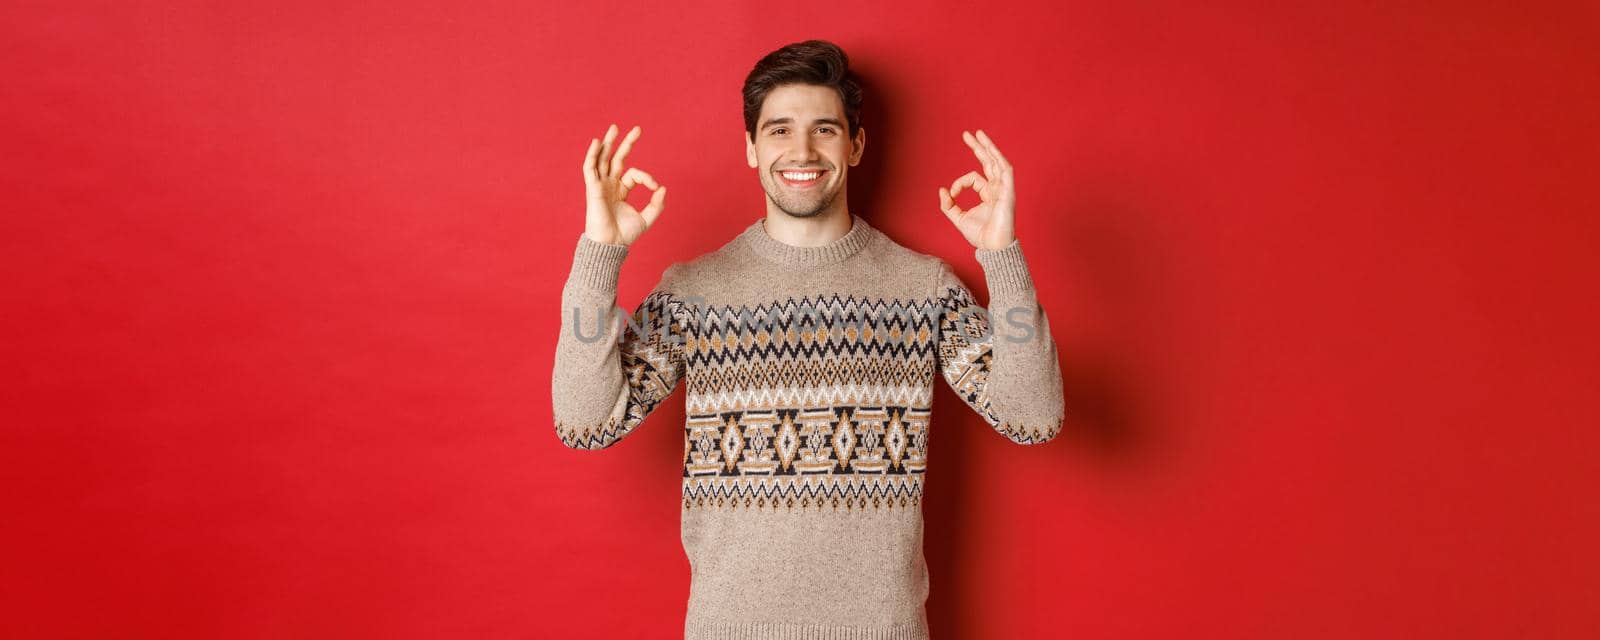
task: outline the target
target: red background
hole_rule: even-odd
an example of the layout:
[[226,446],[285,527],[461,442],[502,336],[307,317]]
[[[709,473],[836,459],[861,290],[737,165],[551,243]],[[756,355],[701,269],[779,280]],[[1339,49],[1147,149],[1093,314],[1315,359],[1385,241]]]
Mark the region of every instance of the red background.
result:
[[1322,637],[1591,637],[1600,628],[1596,283],[1599,16],[1593,4],[1417,3],[1044,3],[1023,7],[870,3],[730,6],[357,3],[28,4],[4,8],[0,260],[4,296],[3,565],[0,634],[9,637],[673,637],[681,633],[689,571],[678,540],[681,391],[626,442],[600,453],[566,450],[555,437],[548,402],[560,291],[582,223],[581,155],[610,122],[644,129],[631,161],[670,186],[666,213],[625,263],[620,303],[632,309],[667,264],[716,248],[764,212],[759,182],[743,160],[739,83],[762,53],[811,36],[839,42],[868,80],[867,159],[852,180],[851,206],[908,247],[947,258],[983,299],[982,271],[937,208],[937,187],[978,166],[959,131],[983,127],[1017,167],[1019,233],[1060,344],[1070,419],[1058,441],[1022,448],[992,433],[941,384],[926,508],[935,638]]

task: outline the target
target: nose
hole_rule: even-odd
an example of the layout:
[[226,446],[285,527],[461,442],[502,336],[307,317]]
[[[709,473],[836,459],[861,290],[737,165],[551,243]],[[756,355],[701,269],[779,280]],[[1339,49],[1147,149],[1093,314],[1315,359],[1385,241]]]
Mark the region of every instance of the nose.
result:
[[820,154],[816,146],[816,138],[807,132],[793,137],[794,143],[797,148],[793,150],[794,155],[802,162],[810,163],[820,158]]

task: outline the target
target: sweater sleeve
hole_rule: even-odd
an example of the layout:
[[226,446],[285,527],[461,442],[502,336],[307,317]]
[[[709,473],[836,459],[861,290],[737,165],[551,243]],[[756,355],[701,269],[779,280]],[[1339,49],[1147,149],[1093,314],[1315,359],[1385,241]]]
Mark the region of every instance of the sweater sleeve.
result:
[[940,259],[937,291],[942,309],[937,349],[941,374],[954,391],[999,433],[1017,444],[1039,444],[1054,438],[1060,432],[1064,414],[1064,394],[1056,347],[1044,309],[1039,305],[1029,270],[1017,241],[1002,249],[975,249],[990,293],[989,310],[979,306],[971,293],[946,262]]
[[672,264],[625,322],[620,321],[616,302],[618,277],[628,246],[596,242],[580,233],[570,274],[562,290],[561,324],[552,373],[552,406],[556,434],[567,447],[575,449],[605,449],[631,433],[673,390],[684,372],[683,335],[679,321],[682,306],[672,287],[678,264]]

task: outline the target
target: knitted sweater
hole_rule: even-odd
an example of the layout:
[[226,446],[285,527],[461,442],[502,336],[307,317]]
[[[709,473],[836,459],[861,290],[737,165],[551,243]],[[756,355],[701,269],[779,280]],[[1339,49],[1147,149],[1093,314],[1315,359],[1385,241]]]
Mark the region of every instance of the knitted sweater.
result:
[[796,247],[769,237],[760,218],[726,244],[689,261],[672,263],[629,317],[616,304],[618,277],[628,246],[594,242],[581,233],[562,295],[562,322],[552,375],[554,427],[562,443],[574,449],[607,449],[631,433],[683,382],[687,393],[683,442],[681,538],[691,569],[685,639],[801,638],[921,640],[927,638],[928,571],[923,553],[922,487],[928,459],[935,373],[1000,435],[1018,444],[1042,443],[1058,434],[1063,416],[1062,385],[1055,344],[1018,242],[997,250],[975,249],[989,288],[992,320],[944,260],[907,249],[854,214],[847,234],[823,246]]

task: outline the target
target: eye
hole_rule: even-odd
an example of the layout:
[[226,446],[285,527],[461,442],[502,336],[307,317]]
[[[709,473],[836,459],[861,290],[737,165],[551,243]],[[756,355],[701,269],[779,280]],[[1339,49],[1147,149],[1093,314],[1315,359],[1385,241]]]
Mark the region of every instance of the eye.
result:
[[776,127],[770,130],[773,135],[778,134],[785,130],[783,127]]
[[825,126],[819,128],[819,131],[826,131],[830,133],[832,133],[834,128]]

